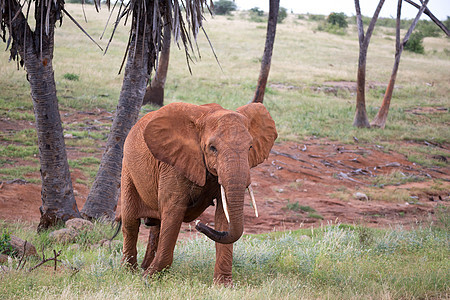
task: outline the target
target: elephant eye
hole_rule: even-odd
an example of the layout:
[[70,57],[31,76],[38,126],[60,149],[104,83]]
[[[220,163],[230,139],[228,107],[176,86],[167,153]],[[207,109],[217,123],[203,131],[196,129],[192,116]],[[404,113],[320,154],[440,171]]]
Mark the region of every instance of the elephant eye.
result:
[[211,144],[209,148],[210,150],[210,151],[216,154],[217,153],[217,149],[212,145]]
[[252,146],[250,146],[249,149],[249,151],[254,147]]

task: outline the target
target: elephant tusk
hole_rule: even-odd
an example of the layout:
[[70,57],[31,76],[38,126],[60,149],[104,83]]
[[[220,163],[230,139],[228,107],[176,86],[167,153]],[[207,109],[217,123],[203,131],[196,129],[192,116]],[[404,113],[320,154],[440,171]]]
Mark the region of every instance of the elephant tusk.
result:
[[230,220],[229,215],[227,207],[225,191],[222,185],[221,184],[221,189],[222,203],[225,215],[228,222],[229,224]]
[[256,217],[260,216],[258,214],[258,212],[256,202],[254,195],[253,190],[250,184],[248,187],[248,191],[254,208]]

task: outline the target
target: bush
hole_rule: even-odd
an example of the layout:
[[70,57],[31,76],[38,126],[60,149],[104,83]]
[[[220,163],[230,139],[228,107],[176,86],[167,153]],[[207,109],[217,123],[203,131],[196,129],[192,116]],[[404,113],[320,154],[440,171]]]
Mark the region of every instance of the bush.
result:
[[328,23],[334,26],[338,26],[340,28],[347,28],[348,26],[347,20],[346,19],[346,15],[343,13],[336,13],[332,12],[327,18],[327,23]]
[[213,10],[215,14],[220,15],[229,15],[231,12],[236,10],[237,8],[236,4],[232,1],[224,0],[220,0],[214,2]]
[[308,20],[315,21],[320,21],[325,20],[325,16],[323,15],[309,14],[308,12]]
[[254,7],[249,10],[250,20],[254,22],[260,22],[258,23],[266,22],[266,20],[264,17],[264,11],[262,10],[258,7]]
[[413,32],[410,37],[406,44],[405,43],[404,49],[415,53],[424,54],[423,38],[424,38],[421,32],[415,31],[417,32]]
[[10,243],[11,238],[9,234],[5,230],[0,236],[0,254],[11,255],[14,253],[13,249]]
[[69,73],[65,73],[63,76],[64,79],[72,81],[77,81],[79,80],[79,76],[77,74]]
[[447,18],[444,22],[443,20],[443,24],[448,28],[450,28],[450,18],[448,15]]
[[264,15],[264,11],[262,10],[258,7],[254,7],[249,10],[251,14],[253,14],[257,16],[262,16]]
[[416,30],[420,32],[423,36],[424,37],[439,37],[441,32],[441,30],[434,22],[425,20],[420,20],[417,25]]
[[282,23],[283,21],[287,16],[287,9],[283,7],[280,7],[279,10],[277,21],[277,23]]

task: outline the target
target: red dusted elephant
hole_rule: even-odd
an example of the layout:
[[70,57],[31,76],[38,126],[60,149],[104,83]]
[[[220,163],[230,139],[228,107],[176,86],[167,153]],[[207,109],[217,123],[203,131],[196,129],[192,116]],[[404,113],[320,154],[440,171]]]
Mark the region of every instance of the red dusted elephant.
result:
[[216,242],[216,261],[214,273],[214,283],[232,284],[232,263],[233,243],[242,236],[244,223],[243,217],[244,195],[251,182],[250,168],[257,166],[267,158],[277,136],[275,124],[264,105],[259,103],[250,103],[233,111],[222,108],[219,104],[196,105],[185,103],[172,103],[156,111],[149,113],[137,122],[125,140],[121,184],[121,209],[122,229],[124,237],[123,252],[123,260],[133,266],[137,265],[137,251],[136,246],[141,217],[146,219],[146,224],[151,226],[147,249],[142,265],[145,277],[172,265],[173,253],[182,222],[194,221],[207,207],[214,204],[213,200],[217,199],[215,218],[215,230],[200,222],[195,228]]

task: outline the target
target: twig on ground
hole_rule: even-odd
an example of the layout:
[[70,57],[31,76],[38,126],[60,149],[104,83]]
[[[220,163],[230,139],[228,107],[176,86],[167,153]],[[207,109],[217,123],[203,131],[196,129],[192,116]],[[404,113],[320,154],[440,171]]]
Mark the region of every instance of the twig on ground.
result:
[[55,269],[56,271],[57,263],[58,262],[62,263],[62,261],[58,260],[57,257],[61,254],[62,250],[61,250],[57,252],[54,250],[53,249],[54,255],[54,257],[46,259],[44,253],[43,254],[43,258],[41,262],[40,262],[36,265],[30,268],[29,271],[30,272],[35,269],[46,263],[50,261],[54,261],[55,263]]

